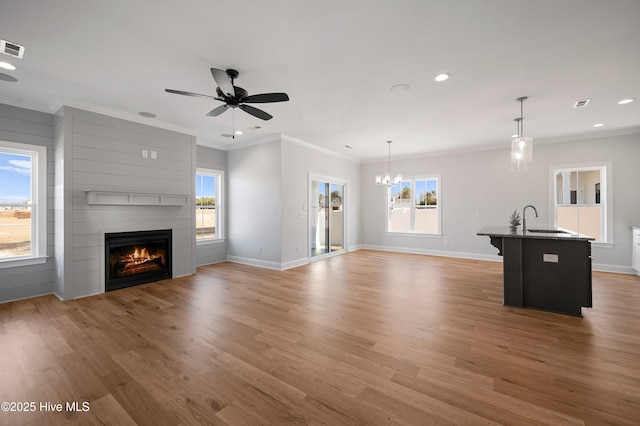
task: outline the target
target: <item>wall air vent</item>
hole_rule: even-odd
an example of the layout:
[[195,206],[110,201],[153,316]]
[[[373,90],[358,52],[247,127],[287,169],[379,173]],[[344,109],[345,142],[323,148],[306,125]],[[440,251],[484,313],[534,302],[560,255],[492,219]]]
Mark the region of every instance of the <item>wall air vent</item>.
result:
[[19,58],[23,58],[24,53],[25,51],[25,47],[5,40],[0,40],[0,51],[5,54],[15,57]]
[[575,101],[574,108],[582,108],[587,106],[591,100],[592,99],[586,99],[584,100]]

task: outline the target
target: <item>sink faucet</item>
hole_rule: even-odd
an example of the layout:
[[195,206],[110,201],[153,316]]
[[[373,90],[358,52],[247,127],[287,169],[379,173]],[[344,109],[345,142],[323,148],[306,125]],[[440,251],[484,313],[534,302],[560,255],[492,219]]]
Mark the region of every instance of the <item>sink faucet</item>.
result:
[[535,216],[536,217],[538,217],[538,214],[536,208],[532,205],[526,205],[523,209],[522,219],[523,229],[522,227],[522,232],[525,233],[526,231],[526,209],[530,207],[534,210]]

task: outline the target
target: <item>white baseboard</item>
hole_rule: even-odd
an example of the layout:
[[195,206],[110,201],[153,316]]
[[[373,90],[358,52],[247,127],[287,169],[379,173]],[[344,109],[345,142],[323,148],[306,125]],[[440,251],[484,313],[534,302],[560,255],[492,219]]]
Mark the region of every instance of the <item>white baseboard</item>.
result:
[[636,275],[637,273],[631,266],[615,265],[610,264],[592,263],[592,270],[602,272],[609,272],[614,273],[625,274]]
[[[363,245],[360,247],[364,249],[395,252],[411,254],[422,254],[426,255],[448,257],[475,260],[480,260],[502,262],[503,260],[502,256],[494,255],[489,255],[474,253],[448,251],[406,248],[393,246]],[[597,263],[592,263],[592,271],[626,274],[636,275],[638,273],[629,266]]]
[[51,292],[46,292],[48,293],[43,293],[32,295],[21,297],[4,300],[0,300],[0,304],[8,303],[13,302],[30,299],[45,296],[55,294]]
[[281,264],[277,262],[267,261],[252,258],[248,258],[236,256],[232,256],[228,255],[227,257],[227,261],[234,263],[242,264],[251,266],[255,266],[270,269],[277,270],[281,270]]
[[309,263],[309,258],[304,257],[306,258],[302,258],[295,260],[291,261],[282,263],[281,265],[281,269],[279,270],[284,270],[294,268],[296,267],[305,265]]
[[295,260],[282,263],[261,260],[252,258],[248,258],[236,256],[227,256],[227,261],[229,262],[265,268],[275,270],[281,271],[304,265],[309,263],[309,258],[302,258]]
[[502,256],[473,253],[449,251],[438,250],[420,249],[409,248],[393,246],[369,245],[362,245],[361,248],[364,249],[412,254],[418,254],[434,256],[457,258],[473,260],[482,260],[487,261],[502,262],[503,260]]

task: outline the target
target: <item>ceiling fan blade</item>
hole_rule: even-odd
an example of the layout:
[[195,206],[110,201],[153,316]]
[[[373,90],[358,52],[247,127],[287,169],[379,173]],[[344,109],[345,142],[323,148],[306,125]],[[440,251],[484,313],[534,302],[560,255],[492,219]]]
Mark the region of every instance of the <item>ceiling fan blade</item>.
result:
[[265,93],[261,94],[251,95],[245,97],[245,98],[241,99],[241,102],[252,103],[269,103],[278,102],[289,101],[289,96],[285,93]]
[[213,96],[188,92],[177,90],[169,89],[165,89],[165,91],[169,93],[182,95],[194,97],[199,97],[208,99],[221,100],[223,99],[221,99]]
[[213,117],[217,116],[223,113],[228,110],[228,105],[224,104],[226,105],[222,105],[210,111],[206,116]]
[[214,79],[216,83],[223,93],[224,94],[231,97],[235,97],[235,90],[231,80],[226,71],[214,68],[211,68],[211,72]]
[[241,104],[243,105],[239,105],[239,109],[240,108],[244,111],[254,116],[263,120],[269,120],[274,117],[269,114],[257,108],[247,105]]

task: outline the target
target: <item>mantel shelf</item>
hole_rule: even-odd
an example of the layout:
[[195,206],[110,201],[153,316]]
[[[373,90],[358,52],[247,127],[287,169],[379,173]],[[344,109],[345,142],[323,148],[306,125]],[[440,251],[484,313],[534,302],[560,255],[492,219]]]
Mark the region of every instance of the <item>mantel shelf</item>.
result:
[[88,205],[117,205],[122,206],[126,205],[135,206],[184,206],[189,204],[190,195],[176,194],[164,194],[150,193],[128,192],[108,191],[86,190]]

